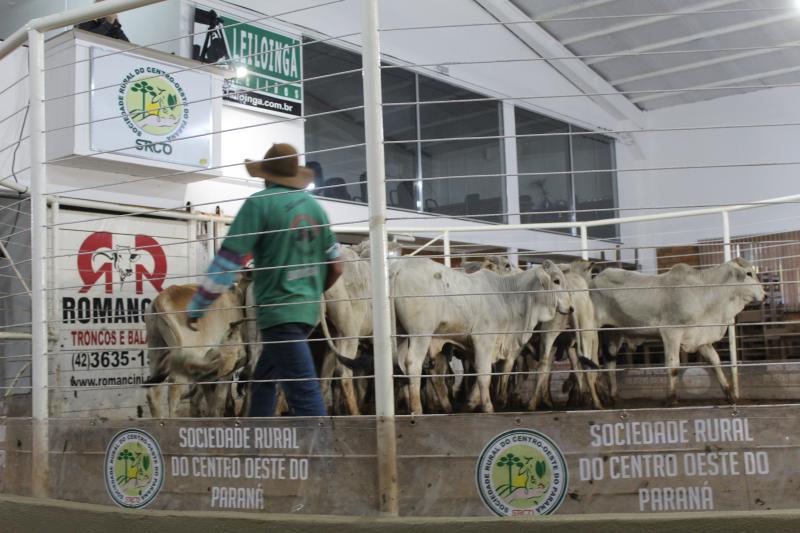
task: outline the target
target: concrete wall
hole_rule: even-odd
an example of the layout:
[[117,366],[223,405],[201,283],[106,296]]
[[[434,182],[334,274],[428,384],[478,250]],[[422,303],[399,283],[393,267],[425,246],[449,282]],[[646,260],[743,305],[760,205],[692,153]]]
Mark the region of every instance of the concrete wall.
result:
[[[690,168],[619,173],[620,206],[634,209],[624,215],[645,213],[635,209],[645,207],[663,207],[668,208],[743,203],[800,193],[798,177],[800,159],[796,147],[800,132],[800,110],[796,104],[800,95],[800,88],[788,87],[758,91],[658,110],[647,114],[647,129],[702,128],[714,125],[765,125],[760,127],[651,132],[634,135],[643,154],[628,146],[620,146],[618,167],[625,168],[690,167],[715,166],[720,168]],[[722,237],[721,217],[707,216],[661,222],[631,224],[622,227],[623,240],[629,245],[670,245]],[[796,230],[800,211],[796,203],[747,211],[731,215],[731,230],[733,236]],[[779,127],[770,124],[794,124]]]

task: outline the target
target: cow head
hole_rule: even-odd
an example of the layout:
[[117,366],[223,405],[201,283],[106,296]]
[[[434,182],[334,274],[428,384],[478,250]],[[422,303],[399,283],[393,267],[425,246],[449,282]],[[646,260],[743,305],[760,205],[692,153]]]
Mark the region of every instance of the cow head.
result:
[[578,260],[561,266],[564,272],[572,272],[584,278],[587,282],[596,277],[601,270],[600,266],[592,261]]
[[132,246],[127,246],[114,243],[114,235],[109,232],[94,232],[86,238],[80,246],[77,260],[78,272],[84,284],[79,292],[86,293],[101,280],[108,295],[112,293],[114,273],[119,277],[121,287],[131,278],[135,278],[136,294],[143,294],[145,279],[160,293],[163,289],[163,284],[167,271],[167,259],[162,247],[154,238],[146,235],[134,235]]
[[507,256],[486,256],[481,264],[481,268],[493,271],[499,274],[511,274],[520,272],[521,270],[510,262]]
[[247,352],[243,338],[241,328],[246,319],[242,319],[230,323],[225,333],[224,333],[217,346],[210,348],[206,353],[205,360],[213,362],[214,371],[211,375],[207,375],[197,378],[200,380],[209,380],[220,379],[224,377],[232,375],[234,371],[244,365],[247,357]]
[[757,273],[753,265],[744,259],[738,257],[728,262],[728,265],[732,272],[732,279],[734,284],[737,285],[735,292],[737,296],[743,300],[745,304],[752,302],[760,302],[764,300],[765,296],[765,292],[757,277]]
[[92,263],[98,257],[104,258],[111,262],[112,269],[118,274],[120,281],[120,288],[123,287],[127,279],[134,275],[134,264],[139,260],[140,254],[134,250],[121,246],[115,246],[110,250],[96,251],[92,256]]
[[551,290],[555,291],[556,307],[556,311],[561,314],[570,314],[573,310],[572,299],[570,294],[567,289],[566,279],[563,272],[556,264],[547,259],[542,265],[543,270],[547,273],[550,278],[552,285]]

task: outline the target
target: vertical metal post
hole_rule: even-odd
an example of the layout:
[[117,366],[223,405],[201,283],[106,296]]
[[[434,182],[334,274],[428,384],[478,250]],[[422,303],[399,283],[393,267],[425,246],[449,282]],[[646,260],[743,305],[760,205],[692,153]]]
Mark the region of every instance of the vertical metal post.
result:
[[[505,202],[508,224],[521,224],[521,218],[517,150],[515,107],[512,102],[503,102],[502,107],[503,140],[505,175]],[[518,248],[509,248],[508,253],[509,260],[514,266],[518,266]]]
[[[739,390],[738,361],[737,344],[735,330],[735,322],[728,326],[729,351],[730,357],[732,389],[733,401],[739,400]],[[724,262],[732,260],[729,211],[722,211],[723,233],[723,244]]]
[[32,355],[31,368],[33,433],[32,440],[32,493],[34,497],[45,498],[48,494],[49,460],[48,415],[48,353],[46,277],[47,273],[46,252],[47,242],[46,167],[45,110],[44,35],[40,32],[32,29],[28,31],[29,53],[29,115],[31,178],[31,243]]
[[451,252],[450,231],[446,229],[443,233],[443,245],[444,263],[446,267],[451,267]]
[[362,0],[362,10],[363,76],[369,219],[370,233],[371,279],[373,291],[373,337],[374,353],[379,499],[380,511],[388,515],[398,515],[398,499],[393,376],[392,333],[387,262],[386,202],[382,107],[382,93],[378,23],[378,0]]
[[580,227],[581,256],[583,260],[589,260],[588,239],[588,229],[585,224],[581,224]]

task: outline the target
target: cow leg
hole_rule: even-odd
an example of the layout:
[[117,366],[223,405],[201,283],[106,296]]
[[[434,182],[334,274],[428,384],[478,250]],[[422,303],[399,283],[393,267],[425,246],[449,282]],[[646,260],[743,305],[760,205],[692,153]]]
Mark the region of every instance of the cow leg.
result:
[[588,368],[579,359],[577,352],[574,348],[570,348],[568,352],[572,368],[575,375],[584,377],[586,381],[586,391],[580,393],[580,406],[585,407],[588,403],[588,398],[591,398],[591,404],[594,409],[603,409],[605,408],[599,396],[598,389],[598,382],[599,374],[592,367]]
[[346,367],[339,362],[340,370],[339,374],[341,375],[340,386],[348,414],[353,415],[359,415],[360,411],[353,383],[353,373],[352,369]]
[[325,355],[320,373],[321,382],[320,383],[323,400],[329,412],[333,413],[333,407],[332,392],[333,384],[331,379],[334,375],[336,363],[336,359],[335,355],[331,350],[327,350]]
[[205,399],[206,405],[206,417],[218,417],[221,415],[218,411],[219,399],[219,395],[223,390],[224,384],[204,384],[202,387],[202,393]]
[[168,393],[168,412],[170,418],[176,418],[178,409],[183,393],[186,388],[186,383],[185,378],[177,377],[173,381],[169,386]]
[[409,401],[411,414],[423,414],[421,399],[421,381],[422,367],[430,345],[431,337],[411,337],[409,340],[408,350],[405,363],[406,371],[409,377]]
[[516,357],[509,356],[502,360],[500,367],[501,375],[497,377],[498,382],[496,402],[498,403],[498,406],[502,408],[507,406],[509,402],[509,385],[511,381],[511,373],[516,362]]
[[729,384],[722,368],[720,359],[718,354],[711,344],[699,346],[698,351],[709,363],[713,365],[720,385],[725,395],[728,402],[735,403],[737,399],[734,397],[732,389]]
[[[353,374],[352,370],[337,360],[336,365],[337,374],[341,377],[339,384],[347,410],[349,415],[359,415],[360,413],[354,387],[352,378]],[[342,355],[351,359],[355,359],[358,347],[358,339],[342,339],[338,344],[339,351]]]
[[151,417],[156,418],[162,418],[161,406],[162,388],[164,384],[159,384],[148,388],[146,396],[149,408],[151,413]]
[[669,387],[667,401],[667,405],[677,405],[677,388],[680,359],[680,338],[671,331],[662,331],[661,334],[665,352],[665,359],[668,370],[668,379]]
[[482,335],[479,337],[473,337],[473,344],[475,348],[475,363],[477,378],[477,385],[480,395],[480,399],[482,411],[486,413],[493,413],[494,409],[491,398],[490,392],[493,351],[496,344],[496,340],[495,336],[489,335]]
[[453,411],[451,403],[449,399],[449,391],[446,383],[446,379],[443,375],[448,373],[449,369],[449,365],[446,357],[441,353],[433,355],[433,365],[432,370],[434,375],[431,379],[438,401],[445,413],[452,413]]
[[538,370],[534,392],[532,397],[528,405],[528,410],[536,410],[541,403],[552,408],[552,404],[549,399],[550,397],[549,386],[550,374],[553,356],[552,349],[554,343],[558,335],[556,332],[548,332],[542,334],[540,348],[540,364]]
[[[585,330],[581,332],[582,346],[584,350],[583,356],[586,357],[599,367],[599,360],[598,353],[599,339],[597,330]],[[597,372],[588,372],[586,375],[588,387],[591,395],[593,404],[596,409],[604,409],[604,405],[600,399],[598,391],[598,381],[601,377],[601,374]]]
[[616,403],[618,393],[617,382],[617,375],[616,370],[618,354],[621,348],[622,342],[622,337],[618,335],[612,335],[608,348],[608,359],[605,365],[608,370],[608,376],[610,388],[610,399],[612,404]]

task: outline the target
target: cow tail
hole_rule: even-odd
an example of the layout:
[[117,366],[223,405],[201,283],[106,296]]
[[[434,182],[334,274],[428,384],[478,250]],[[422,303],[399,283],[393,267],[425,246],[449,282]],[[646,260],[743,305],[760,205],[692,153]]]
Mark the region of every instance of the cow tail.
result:
[[[394,328],[394,334],[391,335],[392,340],[393,358],[395,362],[395,366],[399,369],[401,374],[407,374],[404,362],[399,359],[397,335],[397,329],[396,311],[393,299],[390,294],[389,302],[390,306],[390,328]],[[391,289],[391,283],[390,285],[390,291]]]
[[321,304],[321,327],[329,348],[336,357],[337,361],[346,367],[352,370],[358,370],[366,368],[364,361],[359,361],[360,357],[355,359],[350,358],[345,356],[338,351],[336,347],[329,329],[326,318],[326,305],[323,297]]

